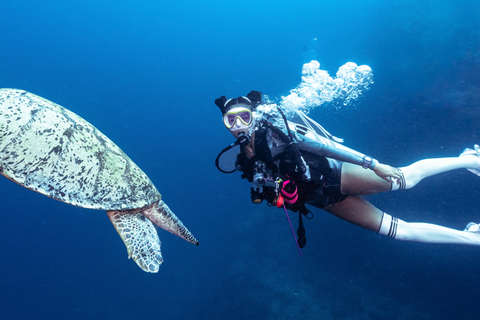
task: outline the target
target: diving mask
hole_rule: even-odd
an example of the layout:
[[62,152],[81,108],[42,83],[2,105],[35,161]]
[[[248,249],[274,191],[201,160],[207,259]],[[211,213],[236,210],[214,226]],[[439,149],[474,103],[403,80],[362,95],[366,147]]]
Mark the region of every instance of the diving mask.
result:
[[253,118],[251,110],[247,108],[243,107],[238,107],[230,110],[226,113],[224,114],[223,119],[225,126],[229,129],[231,129],[235,124],[238,118],[240,122],[247,126],[251,124]]

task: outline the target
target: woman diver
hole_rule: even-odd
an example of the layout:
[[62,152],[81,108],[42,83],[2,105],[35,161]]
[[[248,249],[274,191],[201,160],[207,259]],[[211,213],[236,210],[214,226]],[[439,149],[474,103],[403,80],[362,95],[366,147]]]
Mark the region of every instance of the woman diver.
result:
[[[463,231],[426,223],[409,223],[392,216],[380,210],[360,196],[402,189],[410,189],[426,177],[455,169],[465,168],[480,176],[480,153],[479,146],[475,145],[473,150],[468,148],[458,157],[453,157],[421,160],[405,167],[396,168],[380,163],[376,160],[346,147],[336,142],[334,137],[313,137],[306,126],[288,122],[281,112],[285,126],[281,128],[264,119],[256,122],[252,113],[261,105],[261,93],[253,90],[246,96],[228,100],[223,96],[215,100],[215,104],[220,108],[225,126],[237,140],[233,145],[240,144],[240,151],[237,156],[236,167],[248,181],[255,185],[251,189],[252,201],[257,204],[265,200],[271,205],[282,206],[299,214],[298,244],[303,247],[305,243],[302,215],[309,217],[310,212],[304,205],[308,204],[320,208],[342,219],[366,229],[397,239],[431,243],[443,243],[480,245],[480,235],[479,224],[470,222]],[[216,164],[218,168],[218,158],[230,147],[226,147],[217,158]]]

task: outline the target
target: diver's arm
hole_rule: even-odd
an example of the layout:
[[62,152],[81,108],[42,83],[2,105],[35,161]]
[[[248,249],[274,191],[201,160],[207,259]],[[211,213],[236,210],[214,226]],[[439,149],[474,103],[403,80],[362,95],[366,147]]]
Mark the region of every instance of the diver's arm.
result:
[[400,175],[396,169],[388,165],[379,163],[378,160],[372,158],[354,150],[332,141],[323,141],[326,143],[320,143],[307,138],[300,142],[297,145],[300,150],[307,151],[311,153],[349,163],[355,164],[361,166],[366,169],[372,169],[379,177],[388,182],[392,182],[392,179],[401,179]]
[[[290,139],[288,136],[292,131],[294,136],[293,140],[297,140],[296,145],[300,151],[306,151],[313,154],[338,160],[343,162],[347,162],[361,166],[366,169],[374,169],[378,162],[377,160],[351,149],[346,147],[341,144],[327,138],[314,134],[309,131],[305,131],[301,133],[295,130],[295,126],[287,133],[285,133],[286,129],[281,129],[285,136],[284,140]],[[294,123],[289,123],[290,127]],[[271,130],[275,130],[274,126]],[[274,152],[271,153],[275,156]],[[276,145],[280,145],[277,142]]]
[[338,160],[344,162],[346,162],[361,166],[366,169],[372,169],[379,177],[388,182],[392,182],[392,179],[400,179],[401,177],[396,169],[387,165],[381,164],[375,159],[345,146],[330,139],[317,135],[313,135],[308,131],[303,133],[295,132],[298,150],[305,151],[321,156]]
[[303,140],[297,144],[299,150],[306,151],[317,155],[334,159],[344,162],[348,162],[354,164],[362,166],[362,167],[374,170],[378,162],[377,160],[351,149],[339,144],[332,141],[325,143],[321,143],[314,141]]

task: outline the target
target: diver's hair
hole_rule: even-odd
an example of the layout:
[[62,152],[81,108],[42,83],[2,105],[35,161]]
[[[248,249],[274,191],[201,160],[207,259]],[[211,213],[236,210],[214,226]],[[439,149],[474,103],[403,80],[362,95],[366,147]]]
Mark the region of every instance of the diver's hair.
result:
[[216,99],[215,103],[220,109],[223,115],[231,109],[238,104],[243,104],[249,106],[251,110],[255,110],[257,106],[261,103],[262,97],[262,93],[258,91],[252,91],[245,96],[241,96],[237,98],[227,99],[226,96],[222,96]]

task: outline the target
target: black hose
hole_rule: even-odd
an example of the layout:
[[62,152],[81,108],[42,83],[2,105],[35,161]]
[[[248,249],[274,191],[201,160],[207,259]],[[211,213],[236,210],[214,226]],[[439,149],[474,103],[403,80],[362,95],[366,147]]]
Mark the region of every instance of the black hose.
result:
[[215,165],[220,172],[228,174],[235,172],[237,169],[235,168],[234,170],[230,171],[226,171],[220,168],[219,164],[219,160],[222,155],[240,143],[238,141],[237,139],[236,141],[225,148],[219,153],[215,160]]
[[250,142],[251,138],[247,135],[244,133],[240,133],[236,141],[231,144],[223,149],[218,155],[215,160],[215,165],[220,172],[228,174],[235,172],[237,169],[235,168],[234,170],[230,171],[226,171],[220,168],[219,164],[219,160],[222,155],[226,152],[238,145],[244,146],[248,144]]
[[306,181],[310,180],[310,177],[308,173],[307,174],[308,169],[306,164],[300,152],[299,151],[289,127],[286,117],[281,109],[277,106],[277,108],[281,115],[284,121],[290,140],[289,146],[290,145],[291,145],[294,151],[295,157],[296,157],[295,161],[298,167],[299,172]]

